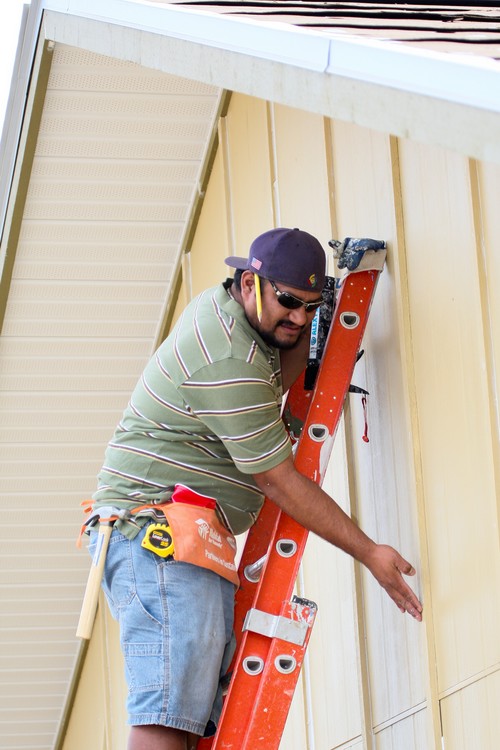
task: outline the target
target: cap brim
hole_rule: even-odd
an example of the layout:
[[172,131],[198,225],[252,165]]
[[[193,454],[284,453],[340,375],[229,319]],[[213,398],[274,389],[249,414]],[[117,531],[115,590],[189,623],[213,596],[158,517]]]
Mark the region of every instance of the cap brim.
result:
[[239,257],[235,256],[231,256],[225,259],[226,264],[234,268],[245,270],[248,268],[248,258]]

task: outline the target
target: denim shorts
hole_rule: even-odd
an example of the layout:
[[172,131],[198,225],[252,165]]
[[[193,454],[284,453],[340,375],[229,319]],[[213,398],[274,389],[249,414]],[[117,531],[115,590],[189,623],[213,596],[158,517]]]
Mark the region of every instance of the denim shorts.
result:
[[[140,546],[147,526],[131,541],[114,528],[110,540],[102,584],[112,615],[119,622],[121,646],[125,661],[126,679],[128,687],[127,709],[129,725],[162,725],[202,735],[214,733],[222,707],[222,685],[234,651],[233,619],[235,586],[211,571],[189,564],[165,559]],[[97,534],[92,532],[89,550],[93,555]]]

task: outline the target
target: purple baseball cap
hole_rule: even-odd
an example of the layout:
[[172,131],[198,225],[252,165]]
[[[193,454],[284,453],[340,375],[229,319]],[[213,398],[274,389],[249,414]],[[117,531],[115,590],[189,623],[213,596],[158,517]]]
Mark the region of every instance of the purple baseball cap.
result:
[[276,228],[259,235],[251,244],[248,258],[232,256],[225,259],[225,264],[238,269],[249,270],[265,278],[305,291],[317,290],[322,291],[325,284],[326,255],[319,241],[309,233],[296,228]]

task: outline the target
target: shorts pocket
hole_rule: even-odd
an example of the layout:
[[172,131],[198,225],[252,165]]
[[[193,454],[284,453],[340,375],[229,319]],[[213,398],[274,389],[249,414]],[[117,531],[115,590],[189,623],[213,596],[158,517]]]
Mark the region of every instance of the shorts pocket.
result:
[[120,631],[122,650],[124,655],[127,681],[131,693],[143,691],[163,689],[164,669],[163,626],[146,612],[138,598],[134,597],[133,601],[124,609],[120,610]]

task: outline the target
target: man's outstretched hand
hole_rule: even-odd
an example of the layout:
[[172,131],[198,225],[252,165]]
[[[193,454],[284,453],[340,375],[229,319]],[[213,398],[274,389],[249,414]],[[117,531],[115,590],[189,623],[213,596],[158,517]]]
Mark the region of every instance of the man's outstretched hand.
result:
[[418,621],[422,621],[422,605],[404,579],[402,575],[413,576],[416,572],[412,565],[407,561],[391,546],[376,544],[371,551],[369,559],[365,563],[369,570],[395,603],[402,613],[407,612]]
[[271,469],[253,475],[257,485],[261,492],[298,523],[353,557],[367,567],[403,613],[407,612],[418,621],[422,621],[422,606],[412,590],[404,580],[403,575],[415,575],[415,569],[394,548],[376,543],[365,534],[353,520],[338,504],[313,481],[296,470],[291,455],[279,464]]

